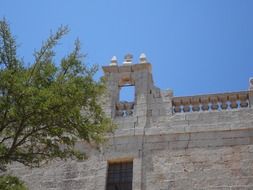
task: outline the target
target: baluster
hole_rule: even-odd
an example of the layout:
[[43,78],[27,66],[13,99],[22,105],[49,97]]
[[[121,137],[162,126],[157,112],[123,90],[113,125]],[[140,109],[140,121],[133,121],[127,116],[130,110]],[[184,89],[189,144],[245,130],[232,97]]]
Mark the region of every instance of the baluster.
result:
[[219,108],[218,101],[218,97],[216,96],[211,96],[210,98],[211,106],[212,111],[213,110],[217,110]]
[[192,111],[195,112],[200,111],[200,99],[196,97],[192,97],[191,100],[192,107]]
[[202,106],[201,104],[201,108],[204,112],[205,111],[209,110],[209,104],[208,106],[209,100],[209,98],[207,97],[201,97],[200,99]]
[[174,102],[174,112],[176,113],[180,113],[182,111],[181,106],[181,100],[176,100],[172,101]]
[[184,98],[182,101],[183,107],[183,111],[186,112],[190,112],[190,99],[188,98]]
[[240,107],[244,108],[249,106],[247,105],[249,105],[247,99],[248,101],[248,97],[247,94],[239,94],[240,106]]
[[128,103],[125,103],[126,115],[128,116],[132,116],[133,115],[133,111],[134,103],[130,102],[126,102]]
[[221,108],[222,110],[226,110],[228,107],[227,100],[227,96],[225,95],[220,95],[218,98],[221,103]]
[[238,101],[237,96],[238,95],[230,95],[229,98],[230,103],[230,107],[233,109],[238,108],[237,99]]

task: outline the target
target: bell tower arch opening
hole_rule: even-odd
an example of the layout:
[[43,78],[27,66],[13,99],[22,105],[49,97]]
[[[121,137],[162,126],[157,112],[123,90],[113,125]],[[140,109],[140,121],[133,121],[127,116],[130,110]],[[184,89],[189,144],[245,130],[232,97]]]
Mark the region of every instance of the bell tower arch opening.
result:
[[124,58],[124,61],[122,65],[118,65],[117,59],[114,55],[109,66],[104,66],[103,69],[107,83],[108,95],[108,99],[106,102],[106,109],[110,113],[112,118],[123,119],[129,117],[134,117],[130,119],[133,120],[137,118],[139,122],[141,119],[145,120],[147,116],[147,111],[149,108],[152,96],[152,94],[150,94],[150,90],[154,88],[153,83],[151,68],[151,64],[147,60],[145,54],[141,54],[140,58],[138,63],[134,64],[132,60],[133,56],[131,54],[127,54]]
[[119,102],[135,102],[135,86],[130,84],[125,84],[127,85],[119,86]]
[[136,101],[135,94],[135,83],[133,77],[131,76],[131,72],[127,73],[124,73],[119,81],[119,98],[118,102],[134,102]]

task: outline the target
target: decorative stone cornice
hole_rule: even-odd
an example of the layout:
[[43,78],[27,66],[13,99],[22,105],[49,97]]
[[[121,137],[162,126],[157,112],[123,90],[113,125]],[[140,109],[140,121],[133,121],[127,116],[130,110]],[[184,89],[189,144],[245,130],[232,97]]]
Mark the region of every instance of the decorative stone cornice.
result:
[[152,67],[150,63],[143,63],[141,64],[137,64],[121,65],[115,65],[103,66],[102,68],[105,74],[106,73],[117,73],[132,72],[136,71],[147,70],[151,73]]
[[240,92],[223,93],[217,94],[200,95],[196,96],[176,97],[172,98],[173,113],[189,112],[206,111],[221,110],[234,109],[241,108],[245,108],[249,107],[249,92],[247,91],[242,91]]

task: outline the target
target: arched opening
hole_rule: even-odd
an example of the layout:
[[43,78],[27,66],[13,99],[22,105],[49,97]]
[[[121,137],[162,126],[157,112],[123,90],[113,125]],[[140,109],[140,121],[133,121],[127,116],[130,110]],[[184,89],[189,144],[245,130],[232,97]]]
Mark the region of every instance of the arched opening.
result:
[[122,102],[134,102],[135,100],[135,86],[133,85],[125,85],[120,87],[119,101]]

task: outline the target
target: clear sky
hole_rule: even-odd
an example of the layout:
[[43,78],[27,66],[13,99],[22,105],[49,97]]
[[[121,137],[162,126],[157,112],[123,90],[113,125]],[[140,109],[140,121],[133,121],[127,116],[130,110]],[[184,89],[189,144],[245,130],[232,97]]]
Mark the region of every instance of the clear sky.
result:
[[[68,25],[71,30],[58,47],[58,56],[64,55],[73,48],[73,42],[77,37],[81,40],[83,52],[88,54],[86,61],[90,64],[108,65],[112,56],[117,56],[119,63],[123,62],[124,54],[131,53],[134,57],[134,62],[138,61],[139,55],[144,51],[152,65],[154,81],[157,86],[163,89],[173,89],[174,95],[179,96],[233,91],[248,90],[248,78],[253,76],[253,0],[247,0],[72,0],[0,0],[0,18],[4,17],[8,20],[20,46],[18,53],[28,63],[33,61],[33,51],[39,48],[43,40],[47,38],[51,31],[55,31],[60,25]],[[101,69],[97,75],[102,75]]]

